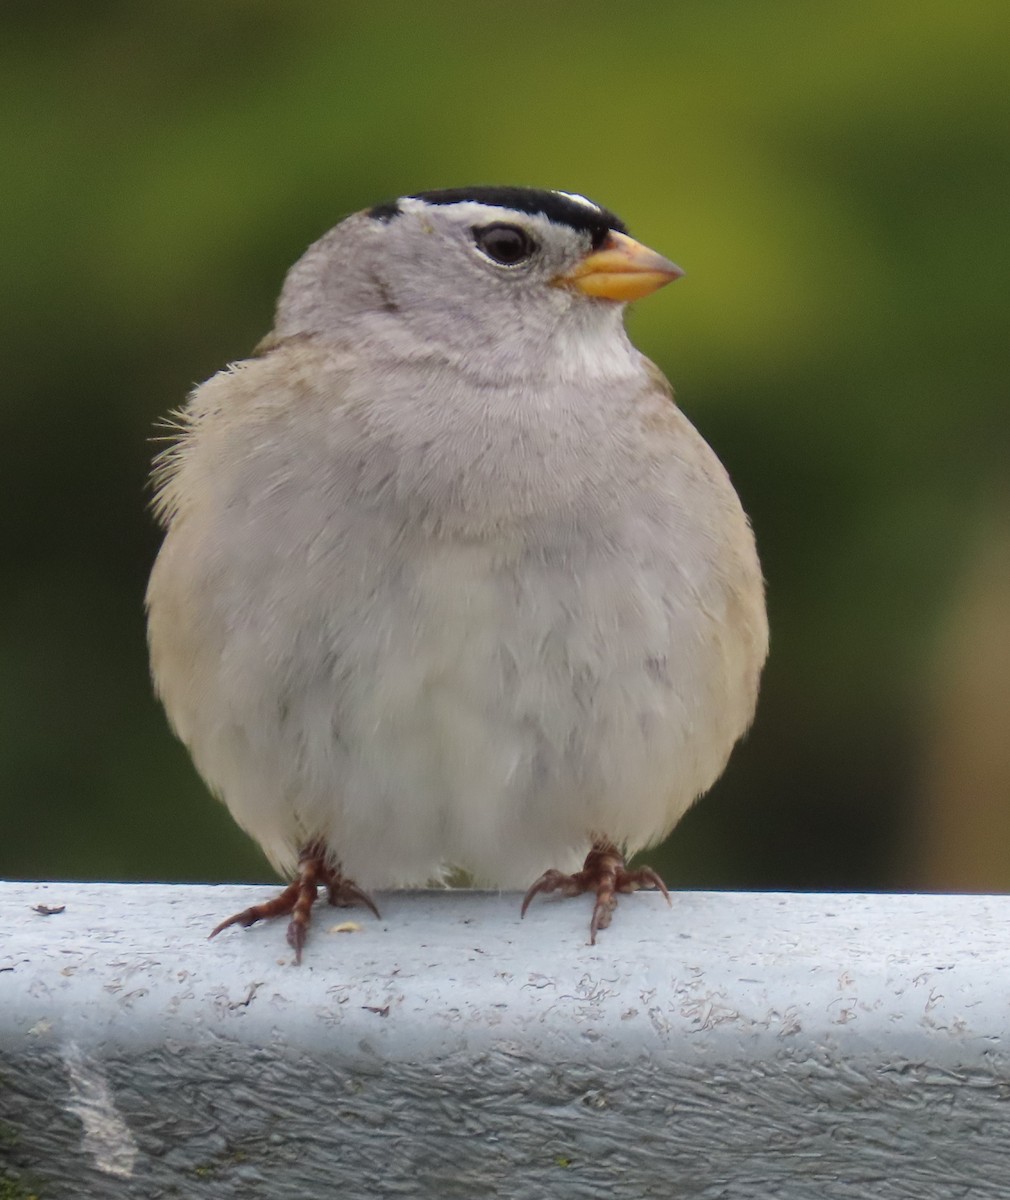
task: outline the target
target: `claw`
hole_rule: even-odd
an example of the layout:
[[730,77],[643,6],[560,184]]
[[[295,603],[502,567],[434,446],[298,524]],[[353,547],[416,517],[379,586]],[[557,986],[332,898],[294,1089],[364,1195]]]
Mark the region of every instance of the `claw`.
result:
[[288,943],[294,951],[294,963],[300,964],[311,918],[312,909],[317,899],[319,884],[326,887],[330,904],[339,906],[363,904],[379,919],[379,912],[373,901],[353,881],[342,878],[338,868],[331,865],[321,844],[313,843],[301,852],[298,877],[272,900],[250,907],[220,922],[209,934],[210,939],[232,925],[250,926],[258,921],[291,914],[286,936]]
[[233,925],[240,925],[247,928],[258,921],[289,913],[292,910],[300,882],[295,881],[286,888],[273,900],[252,906],[235,914],[219,923],[208,935],[208,939],[212,939],[225,929]]
[[368,908],[377,919],[381,919],[379,911],[371,898],[352,881],[338,877],[327,884],[328,892],[328,898],[330,905],[338,907],[351,907],[360,904]]
[[617,903],[617,893],[628,894],[646,885],[661,891],[669,905],[673,903],[665,883],[651,867],[646,866],[629,872],[626,868],[623,856],[611,842],[600,840],[594,843],[585,860],[582,870],[572,874],[566,874],[556,869],[549,869],[532,884],[525,894],[519,916],[524,917],[533,898],[540,893],[548,894],[560,890],[564,896],[573,896],[589,891],[595,891],[596,899],[590,924],[590,944],[595,946],[597,933],[609,926]]

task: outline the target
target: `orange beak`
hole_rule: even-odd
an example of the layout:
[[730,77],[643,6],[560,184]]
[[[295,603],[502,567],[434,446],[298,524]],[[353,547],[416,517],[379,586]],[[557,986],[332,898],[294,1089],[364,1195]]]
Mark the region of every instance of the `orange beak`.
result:
[[601,247],[586,256],[573,268],[552,280],[555,285],[573,288],[589,296],[620,302],[632,301],[650,294],[681,276],[683,271],[667,259],[624,234],[612,230]]

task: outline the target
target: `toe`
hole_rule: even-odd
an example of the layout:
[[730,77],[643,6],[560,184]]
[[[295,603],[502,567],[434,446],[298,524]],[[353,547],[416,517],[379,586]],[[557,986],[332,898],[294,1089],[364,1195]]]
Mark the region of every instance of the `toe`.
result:
[[296,915],[290,922],[287,929],[287,942],[294,951],[294,961],[296,965],[300,965],[302,960],[302,952],[306,941],[308,922]]
[[379,911],[370,896],[361,889],[352,881],[337,877],[327,884],[329,905],[340,907],[349,907],[359,905],[366,907],[372,912],[377,919],[381,919]]

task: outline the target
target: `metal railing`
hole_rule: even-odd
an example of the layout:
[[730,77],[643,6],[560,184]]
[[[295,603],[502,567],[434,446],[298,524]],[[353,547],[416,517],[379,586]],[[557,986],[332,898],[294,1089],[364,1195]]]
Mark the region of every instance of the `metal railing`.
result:
[[985,1198],[1010,1196],[1010,897],[674,893],[672,910],[654,893],[622,897],[612,926],[588,947],[589,900],[538,900],[520,923],[518,896],[453,890],[376,895],[383,916],[318,906],[302,966],[292,967],[282,922],[205,937],[220,918],[272,893],[270,887],[0,883],[0,1197],[48,1200],[167,1196],[261,1200],[394,1197],[766,1200]]

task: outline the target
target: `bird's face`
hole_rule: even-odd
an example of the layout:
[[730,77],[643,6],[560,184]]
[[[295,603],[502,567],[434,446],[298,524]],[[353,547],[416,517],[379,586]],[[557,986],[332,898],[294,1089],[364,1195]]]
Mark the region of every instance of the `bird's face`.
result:
[[584,198],[566,193],[514,188],[468,188],[415,194],[353,215],[316,243],[290,272],[278,310],[278,332],[347,336],[349,323],[388,343],[391,339],[512,373],[534,373],[566,346],[619,331],[623,304],[652,292],[680,275],[679,267],[630,238],[620,219]]

